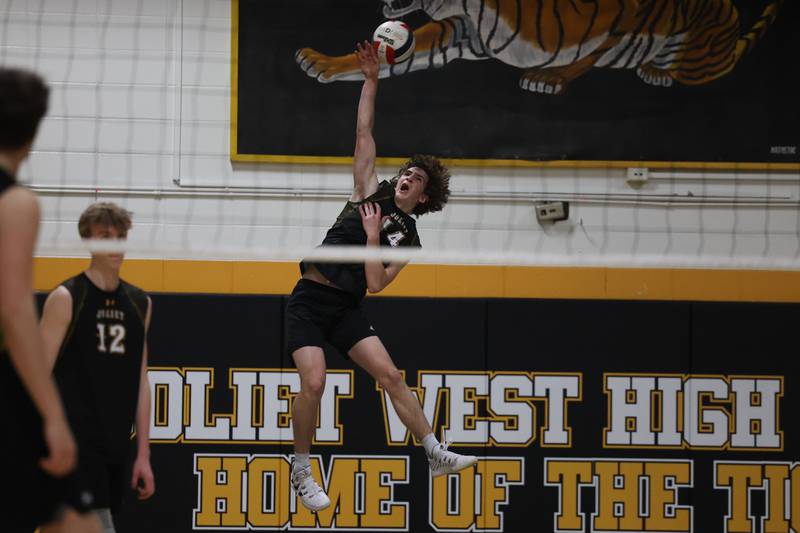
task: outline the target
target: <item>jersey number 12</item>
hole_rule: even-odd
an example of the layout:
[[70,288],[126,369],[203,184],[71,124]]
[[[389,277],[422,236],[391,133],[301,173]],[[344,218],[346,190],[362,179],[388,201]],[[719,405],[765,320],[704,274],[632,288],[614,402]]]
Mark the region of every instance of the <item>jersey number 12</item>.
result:
[[[124,354],[125,352],[124,340],[126,331],[124,325],[120,324],[113,324],[109,325],[104,323],[97,323],[98,337],[98,351],[103,353]],[[110,340],[110,344],[108,347],[106,342],[107,336]]]

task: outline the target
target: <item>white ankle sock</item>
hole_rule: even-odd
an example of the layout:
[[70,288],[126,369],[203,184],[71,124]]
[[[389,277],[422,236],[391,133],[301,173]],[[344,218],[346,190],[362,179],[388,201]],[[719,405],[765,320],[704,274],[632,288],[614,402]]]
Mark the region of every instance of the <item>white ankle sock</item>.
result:
[[426,454],[430,455],[435,447],[439,445],[439,440],[435,437],[434,433],[430,433],[423,438],[421,442],[426,452]]
[[310,453],[295,453],[294,459],[293,472],[298,470],[304,467],[310,467]]

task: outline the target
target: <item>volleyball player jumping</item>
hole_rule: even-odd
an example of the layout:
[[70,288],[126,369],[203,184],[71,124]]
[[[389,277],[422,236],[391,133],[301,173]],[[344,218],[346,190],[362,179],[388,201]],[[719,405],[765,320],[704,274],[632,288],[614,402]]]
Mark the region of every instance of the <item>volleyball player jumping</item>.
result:
[[[417,398],[413,394],[362,310],[361,302],[366,292],[377,293],[392,282],[406,263],[382,263],[376,259],[361,263],[344,264],[301,262],[302,277],[294,288],[287,307],[288,347],[300,375],[300,390],[293,403],[292,416],[295,455],[292,465],[292,484],[302,503],[313,512],[330,506],[330,499],[312,476],[309,456],[319,403],[325,387],[326,364],[322,345],[327,341],[369,373],[388,394],[401,420],[425,448],[433,477],[459,471],[476,463],[478,458],[453,453],[437,440]],[[397,176],[390,181],[379,182],[375,171],[376,145],[372,134],[379,65],[376,51],[367,42],[357,45],[356,53],[365,79],[359,101],[353,171],[354,185],[351,197],[324,239],[322,245],[404,246],[421,247],[413,216],[441,210],[449,197],[449,171],[435,157],[416,155],[403,165]]]

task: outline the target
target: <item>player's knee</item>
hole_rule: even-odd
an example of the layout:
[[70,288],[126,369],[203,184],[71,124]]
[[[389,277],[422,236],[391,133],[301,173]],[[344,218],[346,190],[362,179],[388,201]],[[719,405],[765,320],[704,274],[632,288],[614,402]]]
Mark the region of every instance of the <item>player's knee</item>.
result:
[[301,379],[301,391],[312,398],[321,398],[325,387],[325,372],[316,373],[316,372]]
[[405,382],[404,377],[401,371],[395,368],[383,373],[379,379],[379,384],[391,394],[395,392],[398,392],[405,387]]

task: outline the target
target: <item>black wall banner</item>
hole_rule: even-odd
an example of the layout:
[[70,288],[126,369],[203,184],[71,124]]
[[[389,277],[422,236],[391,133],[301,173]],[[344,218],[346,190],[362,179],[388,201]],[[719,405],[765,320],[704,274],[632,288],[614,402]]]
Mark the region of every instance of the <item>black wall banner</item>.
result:
[[292,450],[289,411],[300,381],[283,348],[283,297],[248,296],[154,295],[149,375],[153,391],[152,461],[158,485],[155,497],[142,503],[130,497],[118,522],[118,532],[176,533],[209,530],[487,531],[800,532],[800,443],[792,415],[799,401],[795,327],[800,321],[800,305],[597,301],[374,298],[365,300],[367,312],[438,433],[453,441],[453,449],[480,456],[477,468],[431,481],[423,452],[400,422],[391,404],[367,374],[332,350],[326,355],[329,367],[312,454],[313,469],[334,503],[316,516],[303,508],[290,490],[288,475]]
[[800,101],[796,96],[800,70],[795,67],[800,45],[798,2],[769,0],[664,1],[602,0],[595,2],[484,1],[326,0],[233,0],[238,11],[233,44],[239,50],[233,68],[238,83],[234,97],[233,159],[298,161],[304,156],[351,157],[360,84],[357,64],[348,57],[357,42],[369,38],[388,13],[417,29],[417,57],[386,71],[392,75],[380,83],[375,134],[380,156],[402,158],[419,151],[453,159],[606,162],[785,163],[800,166]]

